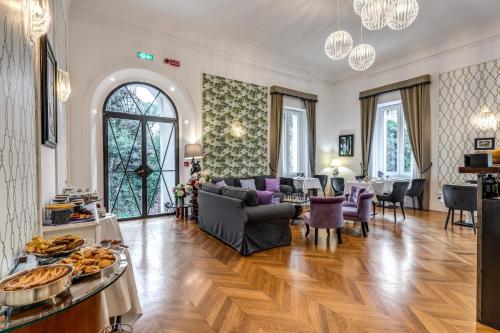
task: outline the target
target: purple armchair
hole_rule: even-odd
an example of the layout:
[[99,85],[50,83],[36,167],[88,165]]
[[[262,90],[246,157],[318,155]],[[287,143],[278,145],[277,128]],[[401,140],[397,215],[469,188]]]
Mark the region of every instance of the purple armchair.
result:
[[355,222],[361,222],[363,236],[367,238],[367,232],[369,232],[368,222],[371,216],[371,212],[370,210],[374,196],[374,192],[366,191],[359,195],[357,199],[357,207],[343,207],[343,219]]
[[338,243],[342,244],[341,235],[341,229],[344,223],[343,217],[342,202],[346,199],[340,195],[339,197],[331,197],[325,198],[321,197],[311,197],[310,202],[310,212],[305,213],[303,217],[307,227],[306,237],[309,233],[309,226],[315,228],[315,244],[317,244],[318,228],[326,228],[327,230],[328,236],[330,236],[330,228],[335,228],[337,233]]
[[351,192],[348,198],[348,200],[343,203],[343,206],[346,207],[357,207],[357,200],[359,195],[367,191],[367,189],[359,186],[352,186],[351,188]]

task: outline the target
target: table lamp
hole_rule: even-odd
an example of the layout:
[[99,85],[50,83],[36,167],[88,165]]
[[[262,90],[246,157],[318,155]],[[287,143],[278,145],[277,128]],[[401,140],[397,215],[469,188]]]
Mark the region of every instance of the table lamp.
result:
[[339,167],[343,166],[342,165],[341,161],[338,159],[332,159],[330,166],[334,169],[332,171],[333,177],[338,177],[339,173]]
[[195,159],[202,159],[203,157],[203,153],[202,149],[201,144],[187,144],[185,147],[185,157],[183,158],[187,159],[191,158],[191,175],[197,172],[201,171],[200,161],[195,161]]

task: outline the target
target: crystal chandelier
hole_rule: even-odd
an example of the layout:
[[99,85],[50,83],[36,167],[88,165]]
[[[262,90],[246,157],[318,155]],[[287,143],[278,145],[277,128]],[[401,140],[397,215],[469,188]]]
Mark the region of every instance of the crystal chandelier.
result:
[[337,7],[338,23],[338,31],[333,32],[327,39],[324,47],[326,55],[333,60],[340,60],[346,57],[352,49],[353,45],[353,40],[350,34],[346,31],[340,30],[340,0],[337,1],[338,9]]
[[354,10],[356,14],[356,15],[361,16],[361,13],[363,8],[366,3],[367,0],[354,0],[353,4]]
[[386,17],[390,2],[394,0],[367,0],[365,4],[362,9],[361,14],[362,24],[369,30],[379,30],[385,27],[387,23]]
[[71,90],[69,73],[58,68],[57,73],[57,93],[58,99],[62,102],[66,102],[71,94]]
[[24,0],[24,19],[25,31],[26,35],[31,41],[36,42],[40,37],[48,32],[51,20],[49,4],[48,0]]
[[419,10],[419,5],[417,0],[391,0],[388,8],[387,15],[387,24],[391,29],[396,30],[402,30],[406,28],[412,24],[416,18],[418,14]]
[[481,110],[477,118],[476,122],[479,128],[483,131],[494,130],[494,132],[497,128],[497,120],[494,113],[486,106],[484,106]]

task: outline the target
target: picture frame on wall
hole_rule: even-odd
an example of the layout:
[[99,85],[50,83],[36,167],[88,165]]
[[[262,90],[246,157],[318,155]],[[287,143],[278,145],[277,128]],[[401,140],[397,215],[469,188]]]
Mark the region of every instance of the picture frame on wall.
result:
[[340,135],[339,138],[339,156],[344,157],[353,157],[354,155],[354,136],[355,135],[352,134],[348,135]]
[[475,145],[475,150],[494,150],[495,148],[495,139],[494,137],[491,137],[487,138],[476,138],[475,140],[474,147]]
[[55,148],[57,144],[57,109],[58,105],[57,96],[57,62],[51,46],[45,34],[40,40],[40,73],[41,83],[40,87],[41,91],[41,119],[42,123],[41,130],[42,137],[41,144],[50,148]]

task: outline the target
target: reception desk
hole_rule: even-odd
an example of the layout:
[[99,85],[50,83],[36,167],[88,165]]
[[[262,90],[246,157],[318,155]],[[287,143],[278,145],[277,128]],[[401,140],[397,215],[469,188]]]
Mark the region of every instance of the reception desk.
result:
[[491,174],[500,174],[500,166],[485,168],[475,168],[463,167],[459,168],[459,173],[466,173],[477,174],[478,192],[477,245],[477,320],[484,324],[500,330],[500,240],[500,198],[495,198],[491,199],[483,198],[483,185],[484,175]]
[[[120,254],[120,258],[114,269],[107,273],[102,272],[91,276],[82,278],[72,284],[68,290],[52,299],[44,302],[25,307],[0,306],[0,332],[31,333],[98,333],[106,324],[107,318],[103,318],[102,313],[101,293],[107,288],[115,283],[126,271],[128,264],[127,256]],[[36,260],[32,259],[28,263],[20,265],[15,271],[20,271],[36,266]]]

